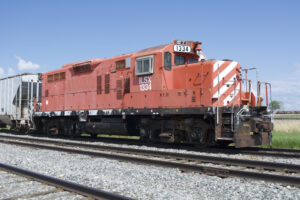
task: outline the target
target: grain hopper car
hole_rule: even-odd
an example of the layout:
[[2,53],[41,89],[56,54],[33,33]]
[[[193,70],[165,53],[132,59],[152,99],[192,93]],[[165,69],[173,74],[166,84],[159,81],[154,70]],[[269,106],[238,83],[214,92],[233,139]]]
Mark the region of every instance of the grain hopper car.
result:
[[27,73],[8,77],[0,79],[0,123],[2,127],[6,127],[8,125],[12,128],[10,129],[28,131],[32,126],[33,128],[32,118],[34,110],[34,106],[38,106],[41,99],[41,85],[40,78],[41,74],[29,74]]

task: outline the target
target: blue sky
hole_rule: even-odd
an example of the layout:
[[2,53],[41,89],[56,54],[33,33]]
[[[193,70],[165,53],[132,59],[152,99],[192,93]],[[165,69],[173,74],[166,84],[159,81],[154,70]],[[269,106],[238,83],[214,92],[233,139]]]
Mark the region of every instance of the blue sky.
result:
[[[273,99],[283,101],[285,110],[300,110],[300,1],[235,1],[231,0],[225,1],[188,1],[166,1],[113,1],[71,0],[31,1],[0,0],[0,77],[25,72],[44,72],[56,69],[67,63],[96,57],[105,58],[135,51],[152,46],[169,43],[174,39],[197,40],[202,42],[203,51],[208,58],[225,59],[232,59],[240,62],[243,67],[257,67],[259,71],[259,79],[271,82],[273,87]],[[255,72],[251,72],[250,77],[254,78]]]

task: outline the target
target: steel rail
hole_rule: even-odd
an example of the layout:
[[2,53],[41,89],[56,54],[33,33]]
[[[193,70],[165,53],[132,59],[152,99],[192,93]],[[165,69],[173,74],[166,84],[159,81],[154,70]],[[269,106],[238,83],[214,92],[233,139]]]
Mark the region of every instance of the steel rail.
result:
[[219,152],[231,154],[244,154],[262,156],[280,157],[283,158],[300,158],[300,150],[298,149],[294,149],[274,148],[269,148],[253,147],[239,148],[239,149],[232,147],[212,147],[208,150],[205,151],[208,152]]
[[234,150],[242,152],[254,151],[255,152],[271,152],[286,153],[291,155],[295,155],[299,154],[300,156],[300,149],[295,149],[279,148],[269,148],[255,147],[251,147],[237,148],[239,149],[232,147],[211,147],[217,149]]
[[36,180],[40,182],[46,183],[53,186],[65,189],[65,190],[74,192],[78,194],[92,198],[98,199],[117,200],[131,200],[131,198],[115,194],[98,189],[82,185],[72,182],[45,175],[35,172],[24,169],[19,168],[14,166],[2,163],[0,163],[0,168],[6,171],[11,172],[15,174]]
[[[140,141],[133,140],[129,139],[117,139],[108,138],[106,141],[106,137],[104,140],[92,140],[92,142],[100,142],[118,142],[117,144],[137,145],[139,146],[144,145],[148,145],[149,147],[166,148],[173,148],[191,151],[203,152],[208,153],[213,153],[236,154],[245,154],[249,155],[266,156],[274,157],[289,158],[300,158],[300,150],[294,149],[267,148],[251,147],[238,149],[230,147],[214,147],[200,148],[188,146],[184,146],[184,144],[180,146],[175,146],[175,147],[169,144],[147,144]],[[24,138],[24,140],[41,140],[41,143],[43,139],[29,138],[20,137],[14,136],[0,135],[0,138],[12,138],[16,139],[20,138]],[[90,140],[84,140],[84,142],[91,142]],[[65,139],[63,138],[58,138],[61,139]]]
[[[182,143],[184,144],[171,145],[173,144],[161,143],[155,144],[142,142],[138,140],[128,139],[105,138],[105,137],[98,140],[92,140],[87,136],[81,136],[79,141],[89,142],[112,142],[117,144],[138,145],[136,146],[146,145],[150,147],[165,148],[173,148],[192,151],[211,153],[215,153],[236,154],[244,154],[262,156],[280,157],[285,158],[300,158],[300,150],[294,149],[271,148],[250,147],[242,148],[237,149],[232,147],[208,147],[204,148],[192,146]],[[16,136],[12,136],[0,135],[0,138],[9,138],[7,137],[16,138],[20,138]],[[65,138],[58,138],[61,139],[67,139]],[[10,133],[9,131],[4,133]],[[76,138],[75,141],[78,141]],[[27,139],[30,140],[30,138]]]
[[191,154],[183,153],[177,153],[161,151],[146,150],[142,149],[137,149],[122,147],[118,147],[98,145],[78,143],[74,142],[60,141],[47,140],[43,139],[28,138],[7,136],[12,139],[23,140],[33,142],[39,142],[58,145],[65,145],[73,147],[80,147],[107,151],[111,151],[125,153],[133,154],[144,155],[159,157],[166,157],[174,159],[192,160],[200,162],[203,162],[219,164],[231,165],[247,167],[263,169],[268,170],[273,170],[289,172],[300,173],[300,165],[289,164],[283,163],[278,163],[261,161],[240,159],[228,158],[212,156],[200,155]]
[[[282,157],[289,158],[300,158],[300,149],[296,149],[274,148],[266,148],[256,147],[236,148],[227,146],[225,147],[209,146],[205,148],[206,147],[200,147],[192,146],[192,144],[182,143],[178,144],[160,143],[146,143],[139,140],[114,138],[101,137],[97,140],[92,140],[92,142],[96,141],[103,142],[111,142],[119,144],[136,145],[140,146],[143,145],[148,145],[149,147],[172,148],[187,150],[191,151],[206,152],[210,153],[208,152],[215,153],[213,152],[221,153],[240,154],[238,153],[254,155],[258,152],[257,155],[262,156]],[[79,138],[88,141],[87,138],[90,136],[82,136]],[[272,154],[269,153],[272,152]]]
[[265,156],[275,157],[286,158],[293,158],[297,159],[300,158],[300,153],[298,152],[293,152],[292,150],[289,152],[284,152],[284,150],[279,151],[273,150],[274,151],[270,150],[256,149],[258,150],[252,149],[228,149],[224,148],[224,153],[228,153],[237,154],[237,153],[250,155]]
[[[142,145],[146,145],[150,147],[167,148],[173,148],[186,150],[191,151],[203,152],[212,153],[238,154],[244,154],[262,156],[280,157],[285,158],[300,158],[300,150],[294,149],[269,148],[250,147],[246,148],[241,148],[223,147],[199,147],[191,146],[191,144],[181,143],[183,144],[169,144],[165,143],[151,144],[143,142],[139,140],[126,139],[106,138],[104,137],[98,140],[93,140],[91,141],[111,142],[119,144],[136,145],[140,146]],[[85,138],[88,136],[84,136],[80,138]]]
[[54,146],[50,146],[20,142],[5,140],[0,140],[0,142],[5,143],[25,146],[45,149],[65,152],[85,155],[99,157],[116,160],[136,163],[163,167],[172,168],[177,168],[183,171],[188,171],[202,173],[210,175],[214,175],[222,177],[232,177],[247,178],[251,179],[267,181],[271,182],[275,182],[287,185],[292,185],[300,188],[300,177],[296,177],[280,175],[262,173],[236,170],[220,168],[213,167],[209,167],[197,165],[180,163],[176,162],[169,161],[157,160],[147,158],[135,157],[125,155],[97,152],[82,150],[66,148]]
[[296,153],[300,154],[300,149],[294,149],[278,148],[268,148],[252,147],[247,147],[249,148],[245,148],[245,150],[256,151],[261,151],[265,152],[263,151],[270,152],[276,152],[291,153]]

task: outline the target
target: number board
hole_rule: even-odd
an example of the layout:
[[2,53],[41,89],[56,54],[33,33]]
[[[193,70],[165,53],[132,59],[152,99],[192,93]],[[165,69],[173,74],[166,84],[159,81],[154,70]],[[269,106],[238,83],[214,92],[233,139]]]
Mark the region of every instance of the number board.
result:
[[174,45],[174,50],[175,52],[179,52],[190,53],[191,51],[191,47],[190,46],[182,45]]

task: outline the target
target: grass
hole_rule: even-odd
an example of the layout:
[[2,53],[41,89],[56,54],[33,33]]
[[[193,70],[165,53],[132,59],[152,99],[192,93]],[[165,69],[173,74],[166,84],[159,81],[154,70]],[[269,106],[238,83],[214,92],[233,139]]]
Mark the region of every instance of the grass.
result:
[[300,114],[275,114],[273,117],[276,119],[277,118],[300,118]]
[[290,119],[292,120],[274,120],[274,129],[272,132],[272,146],[275,148],[285,148],[296,149],[300,149],[300,120],[294,120]]
[[300,132],[300,120],[295,120],[292,119],[288,120],[274,120],[274,131],[283,133],[287,133]]
[[283,148],[296,149],[300,149],[300,131],[296,132],[283,132],[273,131],[272,134],[272,146],[275,148]]
[[0,128],[0,132],[2,130],[9,130],[10,128],[11,127],[8,126]]
[[127,139],[133,139],[138,140],[141,138],[138,136],[129,136],[115,135],[108,135],[100,134],[96,137],[114,138],[118,138]]
[[[141,138],[138,136],[131,136],[115,135],[99,134],[98,133],[97,137],[110,138],[116,138],[129,139],[133,139],[138,140]],[[90,134],[84,133],[80,135],[84,136],[91,136]]]

